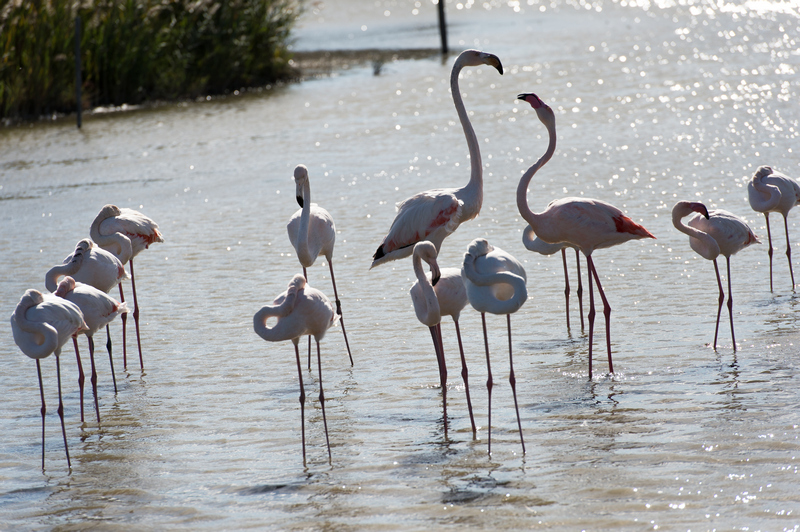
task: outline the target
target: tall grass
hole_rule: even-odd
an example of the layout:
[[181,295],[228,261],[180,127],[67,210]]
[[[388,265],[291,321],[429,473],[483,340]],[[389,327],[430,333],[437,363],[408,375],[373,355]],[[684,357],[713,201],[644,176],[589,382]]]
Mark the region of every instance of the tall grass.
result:
[[74,40],[75,16],[82,16],[82,44],[83,108],[104,105],[138,104],[146,100],[182,98],[271,83],[292,75],[287,47],[291,29],[299,12],[298,0],[0,0],[0,118],[29,118],[57,112],[68,112],[76,109]]

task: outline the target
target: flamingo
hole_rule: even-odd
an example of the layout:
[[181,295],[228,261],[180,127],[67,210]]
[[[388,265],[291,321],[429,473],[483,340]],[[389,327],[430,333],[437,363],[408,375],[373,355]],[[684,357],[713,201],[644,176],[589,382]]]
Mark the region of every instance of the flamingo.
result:
[[[91,239],[82,239],[77,244],[72,254],[66,257],[61,265],[54,266],[45,274],[45,286],[51,292],[55,292],[60,278],[64,276],[71,276],[75,281],[90,285],[102,291],[107,293],[122,281],[130,278],[121,261],[111,253],[99,247]],[[108,326],[106,326],[107,338],[106,346],[108,351],[114,388],[116,394],[117,388],[113,363],[111,336]],[[84,376],[80,359],[78,357],[79,383],[82,398],[83,396]],[[79,356],[76,345],[76,356]]]
[[[54,292],[55,295],[76,304],[82,312],[87,328],[84,332],[88,340],[92,371],[91,380],[98,423],[100,422],[99,406],[97,392],[97,376],[94,359],[94,346],[93,335],[101,328],[106,326],[119,315],[128,312],[127,303],[116,301],[106,293],[88,284],[77,282],[70,276],[66,276],[60,282]],[[81,381],[81,419],[83,422],[83,387]],[[77,340],[73,337],[77,357],[79,362]]]
[[478,66],[482,64],[493,66],[502,74],[504,70],[498,56],[476,50],[466,50],[460,54],[454,63],[450,77],[451,90],[456,109],[466,138],[470,156],[471,173],[469,182],[463,188],[436,189],[422,192],[408,198],[397,205],[397,213],[388,233],[374,254],[371,268],[392,260],[403,258],[412,254],[414,243],[423,240],[428,240],[435,244],[437,251],[441,249],[441,244],[446,237],[457,229],[460,224],[476,217],[480,212],[483,196],[483,169],[478,141],[463,102],[458,83],[459,72],[466,66]]
[[543,255],[550,255],[561,252],[565,280],[566,320],[568,329],[570,328],[569,305],[570,286],[567,266],[566,249],[571,248],[575,250],[576,256],[578,283],[577,293],[579,302],[579,311],[581,322],[581,329],[584,330],[584,321],[582,299],[583,290],[580,266],[580,250],[575,246],[565,242],[552,244],[545,242],[536,236],[530,225],[527,225],[523,233],[522,241],[524,246],[530,251],[536,252]]
[[793,290],[795,285],[791,257],[791,250],[789,237],[787,216],[790,210],[800,203],[800,186],[796,180],[774,171],[770,166],[761,166],[757,170],[748,184],[748,197],[750,205],[756,212],[762,212],[765,216],[769,247],[768,252],[770,263],[770,291],[773,291],[772,261],[773,251],[769,219],[769,212],[779,212],[783,215],[786,237],[786,255],[788,260]]
[[[307,268],[313,265],[315,261],[320,254],[324,255],[329,266],[335,299],[336,309],[342,329],[351,365],[353,361],[344,325],[340,301],[337,292],[332,262],[336,231],[332,216],[323,208],[311,203],[310,188],[308,170],[305,165],[300,164],[295,168],[294,175],[296,186],[296,199],[301,208],[293,214],[287,226],[288,235],[303,268],[303,274],[307,281]],[[311,346],[309,337],[309,366],[310,368]]]
[[[300,385],[301,429],[303,456],[304,464],[306,459],[304,420],[304,405],[305,397],[298,345],[301,336],[312,335],[316,341],[320,389],[319,398],[322,410],[329,461],[331,460],[331,455],[325,411],[321,366],[320,343],[327,330],[337,322],[339,318],[327,297],[320,291],[308,285],[303,275],[297,273],[289,283],[287,290],[279,295],[272,304],[264,306],[253,316],[254,331],[264,340],[272,342],[290,340],[294,343]],[[269,328],[266,323],[270,317],[277,317],[277,323]]]
[[525,448],[516,392],[516,380],[513,366],[511,332],[511,314],[517,311],[527,301],[526,273],[521,263],[511,255],[499,248],[493,247],[486,239],[478,238],[471,242],[464,257],[461,273],[471,306],[481,313],[488,375],[487,383],[488,395],[488,451],[491,455],[491,401],[493,382],[490,360],[485,313],[505,314],[507,319],[510,370],[509,381],[512,389],[523,453]]
[[[429,326],[435,349],[439,368],[443,399],[443,407],[445,422],[445,432],[447,427],[446,414],[446,388],[447,372],[441,332],[441,316],[451,316],[455,324],[462,365],[461,375],[465,385],[466,398],[474,438],[477,432],[473,414],[468,382],[468,370],[465,358],[458,320],[461,312],[468,302],[466,290],[459,268],[439,268],[437,260],[438,253],[434,244],[428,241],[420,241],[414,247],[412,261],[417,280],[409,290],[417,318],[424,325]],[[422,264],[424,260],[431,269],[430,275],[425,273]]]
[[[713,347],[716,351],[720,316],[724,298],[723,288],[716,259],[721,254],[726,256],[728,281],[728,305],[732,336],[733,350],[736,351],[736,345],[732,312],[733,302],[731,290],[730,267],[730,256],[754,243],[761,243],[744,220],[724,210],[718,209],[709,212],[704,204],[698,202],[680,201],[674,205],[672,212],[673,225],[680,231],[690,236],[690,247],[703,258],[713,261],[719,289],[719,301]],[[688,221],[688,225],[683,223],[681,219],[693,213],[697,213]]]
[[[133,315],[135,323],[138,348],[141,368],[143,368],[143,361],[141,349],[139,318],[139,308],[136,291],[133,258],[154,243],[165,242],[156,222],[139,212],[128,208],[120,208],[115,205],[109,204],[103,207],[95,218],[90,227],[90,235],[93,241],[116,256],[122,263],[130,265],[130,274],[134,304]],[[126,328],[127,314],[122,314],[123,330],[123,365],[127,368]],[[124,302],[124,294],[120,283],[120,299]]]
[[621,210],[606,202],[594,199],[570,197],[552,201],[542,213],[533,213],[528,205],[527,196],[528,186],[533,176],[554,154],[556,143],[555,117],[552,109],[533,93],[518,94],[518,99],[528,102],[536,112],[538,117],[549,133],[549,145],[544,155],[523,174],[517,189],[517,204],[520,214],[542,240],[548,243],[566,242],[578,247],[586,258],[589,280],[590,310],[588,315],[589,321],[589,378],[592,379],[592,349],[595,312],[592,278],[596,281],[599,293],[604,305],[609,372],[613,373],[609,322],[611,309],[604,292],[592,258],[592,251],[617,245],[633,239],[656,238],[649,231],[624,214]]
[[77,305],[50,294],[45,294],[30,288],[22,296],[10,320],[14,340],[25,355],[36,360],[37,369],[42,405],[41,409],[42,423],[42,466],[44,470],[45,450],[45,420],[46,408],[41,373],[40,360],[54,353],[57,371],[59,401],[58,412],[60,419],[68,466],[71,467],[66,435],[60,373],[60,351],[69,338],[87,328],[80,310]]

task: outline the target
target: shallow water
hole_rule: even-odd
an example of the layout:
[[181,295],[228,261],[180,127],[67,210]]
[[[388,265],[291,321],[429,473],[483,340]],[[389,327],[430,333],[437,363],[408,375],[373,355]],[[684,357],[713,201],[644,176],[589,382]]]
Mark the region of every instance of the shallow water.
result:
[[[140,371],[131,339],[127,369],[122,370],[120,325],[113,328],[119,391],[114,395],[105,351],[98,349],[101,424],[93,420],[88,391],[86,424],[80,423],[75,357],[65,348],[61,363],[72,470],[68,471],[55,408],[55,363],[43,361],[48,410],[45,472],[40,469],[40,417],[35,365],[15,347],[6,318],[0,326],[0,386],[4,391],[0,433],[0,529],[401,529],[779,530],[798,529],[798,299],[790,287],[780,217],[773,216],[775,291],[769,292],[765,222],[747,204],[746,180],[761,163],[798,176],[798,8],[790,3],[509,2],[447,5],[452,48],[478,47],[499,55],[507,72],[502,76],[489,67],[465,69],[460,84],[479,139],[485,168],[484,210],[445,241],[439,264],[457,267],[470,240],[480,236],[520,258],[527,268],[529,300],[512,318],[514,363],[527,454],[522,455],[509,382],[504,318],[488,316],[493,373],[492,456],[487,456],[486,371],[480,316],[467,308],[461,320],[479,438],[472,440],[452,323],[442,325],[449,368],[447,435],[442,418],[441,393],[429,333],[415,318],[408,294],[413,275],[408,259],[369,270],[369,258],[392,222],[395,202],[426,188],[463,185],[470,163],[447,85],[453,56],[381,64],[358,64],[329,76],[266,91],[133,112],[89,115],[78,132],[71,120],[0,130],[0,213],[3,247],[0,304],[7,317],[26,288],[43,288],[43,273],[71,252],[102,205],[113,203],[138,209],[158,221],[166,240],[136,258],[145,369]],[[558,256],[535,256],[523,249],[515,193],[518,176],[546,150],[546,133],[529,106],[513,98],[533,90],[556,110],[559,132],[557,153],[532,181],[528,200],[535,211],[564,195],[583,195],[612,202],[658,237],[596,252],[595,262],[611,304],[615,375],[607,374],[602,316],[598,316],[593,379],[587,379],[588,336],[579,326],[573,255],[571,329],[565,325],[562,266]],[[302,464],[296,365],[291,344],[266,344],[252,332],[252,314],[282,291],[299,268],[284,227],[296,208],[292,170],[299,162],[309,166],[313,200],[332,212],[338,231],[334,265],[355,365],[351,368],[338,327],[323,339],[323,380],[333,459],[327,462],[316,369],[305,372],[308,463]],[[425,48],[438,46],[433,5],[382,1],[364,7],[348,0],[327,0],[306,11],[295,49]],[[732,257],[732,278],[738,351],[733,351],[724,310],[718,350],[711,348],[718,295],[712,265],[691,252],[687,237],[671,227],[670,209],[678,199],[695,199],[744,217],[764,241]],[[311,284],[331,295],[328,267],[321,259],[308,271]],[[800,235],[793,212],[788,230]]]

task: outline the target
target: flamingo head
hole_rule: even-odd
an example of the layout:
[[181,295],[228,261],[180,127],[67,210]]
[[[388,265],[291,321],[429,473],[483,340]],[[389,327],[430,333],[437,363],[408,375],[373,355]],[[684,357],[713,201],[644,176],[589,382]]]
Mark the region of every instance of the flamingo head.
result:
[[463,51],[456,60],[456,65],[465,66],[477,66],[484,64],[494,67],[502,76],[503,72],[503,68],[500,60],[497,56],[493,54],[472,49]]
[[467,254],[474,257],[478,257],[486,255],[493,251],[494,247],[484,238],[477,238],[472,241],[468,247]]
[[517,96],[517,99],[527,101],[536,112],[541,122],[542,122],[546,125],[553,124],[555,120],[554,114],[551,108],[545,103],[534,93],[522,93]]
[[69,276],[65,276],[61,281],[58,286],[55,292],[55,295],[62,298],[66,298],[69,293],[74,290],[76,284],[73,278]]
[[769,166],[760,166],[753,175],[753,179],[761,179],[770,175],[774,173],[773,169]]
[[308,170],[306,166],[302,164],[298,164],[294,171],[294,178],[296,185],[296,198],[297,202],[301,208],[304,206],[303,189],[308,180]]

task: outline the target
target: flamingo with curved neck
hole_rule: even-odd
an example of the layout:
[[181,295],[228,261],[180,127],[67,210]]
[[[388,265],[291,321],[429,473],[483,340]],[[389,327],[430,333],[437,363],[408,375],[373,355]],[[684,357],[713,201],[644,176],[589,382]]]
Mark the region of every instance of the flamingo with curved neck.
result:
[[[329,328],[340,319],[327,297],[320,291],[308,285],[303,275],[297,273],[291,280],[286,290],[275,299],[272,305],[266,305],[256,312],[253,318],[254,331],[266,341],[275,342],[291,340],[294,345],[300,386],[301,430],[303,461],[306,462],[304,419],[304,408],[305,396],[302,371],[299,354],[299,340],[301,336],[309,335],[314,336],[316,343],[320,389],[319,398],[322,410],[329,461],[331,460],[331,455],[325,410],[325,401],[322,380],[320,342]],[[278,318],[274,326],[268,326],[267,321],[271,318]]]
[[609,372],[613,373],[610,334],[610,320],[611,308],[604,292],[592,258],[592,251],[617,245],[633,239],[656,238],[649,231],[624,214],[621,210],[606,202],[594,199],[570,197],[552,201],[542,213],[535,213],[529,208],[527,198],[528,186],[533,176],[553,155],[556,145],[555,117],[552,109],[533,93],[519,94],[518,99],[528,102],[536,112],[539,119],[549,132],[549,143],[545,154],[523,174],[517,189],[517,204],[519,212],[540,239],[551,244],[566,242],[579,248],[586,257],[589,279],[590,310],[588,315],[589,321],[589,378],[592,379],[592,349],[595,312],[593,286],[593,277],[604,305]]
[[[429,327],[435,348],[439,368],[440,382],[442,390],[445,433],[447,433],[446,392],[447,371],[441,329],[441,320],[443,316],[451,316],[454,322],[459,346],[462,368],[461,374],[465,385],[466,398],[474,438],[477,430],[474,420],[468,381],[468,371],[461,338],[459,324],[460,313],[468,302],[466,291],[460,270],[456,268],[440,268],[437,261],[438,253],[433,243],[424,240],[414,246],[412,261],[414,272],[417,280],[410,289],[410,293],[417,318],[420,322]],[[430,275],[424,271],[423,262],[427,263],[430,268]]]
[[783,215],[786,238],[786,254],[788,261],[793,291],[795,284],[791,256],[791,246],[789,237],[787,216],[790,210],[800,203],[800,184],[795,180],[785,175],[775,172],[770,166],[761,166],[756,171],[748,184],[748,198],[750,205],[755,211],[763,213],[765,217],[768,237],[768,252],[770,268],[770,291],[773,291],[773,268],[772,263],[773,251],[769,218],[769,212],[779,212]]
[[524,268],[520,262],[502,249],[493,247],[487,240],[480,238],[472,241],[464,258],[461,272],[471,306],[481,313],[488,375],[487,381],[488,397],[488,451],[491,455],[491,402],[493,383],[490,359],[485,313],[506,314],[508,335],[510,372],[509,379],[513,394],[523,454],[525,447],[517,400],[515,375],[513,366],[511,332],[511,314],[520,309],[527,299],[526,274]]
[[458,80],[461,70],[468,66],[490,65],[503,74],[502,64],[497,56],[476,50],[466,50],[459,55],[452,68],[450,80],[452,96],[466,139],[470,157],[471,172],[469,182],[462,188],[436,189],[422,192],[408,198],[397,205],[398,211],[387,235],[374,253],[371,268],[392,260],[403,258],[412,254],[414,244],[422,240],[431,241],[440,251],[443,240],[457,229],[459,225],[476,217],[481,209],[483,197],[483,169],[478,140],[468,115],[460,92]]
[[[708,211],[705,205],[699,202],[679,201],[674,206],[672,212],[672,222],[675,228],[689,236],[691,248],[703,258],[713,261],[719,289],[718,310],[717,314],[713,347],[716,351],[721,310],[725,296],[716,258],[721,254],[726,257],[728,282],[728,305],[732,337],[733,350],[736,351],[736,345],[732,310],[733,302],[731,289],[730,256],[754,243],[760,242],[745,221],[725,210],[716,210]],[[688,225],[683,223],[683,218],[695,214],[688,222]]]
[[[313,265],[319,255],[322,254],[328,262],[334,294],[337,314],[342,328],[344,339],[351,364],[353,366],[353,360],[346,333],[341,306],[337,291],[332,261],[336,235],[335,225],[332,217],[327,210],[311,202],[310,184],[307,166],[300,164],[295,168],[294,175],[296,186],[296,199],[301,208],[293,214],[287,226],[288,235],[303,268],[303,274],[307,281],[307,268]],[[310,369],[311,345],[309,340],[309,367]]]
[[71,467],[66,434],[61,386],[60,365],[61,348],[69,339],[87,328],[80,310],[77,305],[50,294],[43,294],[36,290],[30,289],[24,293],[16,307],[10,321],[14,340],[25,355],[36,360],[38,378],[42,405],[40,410],[42,419],[42,466],[44,470],[45,456],[45,421],[46,409],[40,364],[40,360],[55,353],[58,385],[59,405],[57,411],[60,418],[68,466]]

